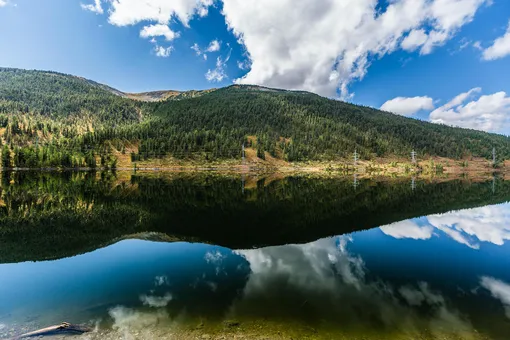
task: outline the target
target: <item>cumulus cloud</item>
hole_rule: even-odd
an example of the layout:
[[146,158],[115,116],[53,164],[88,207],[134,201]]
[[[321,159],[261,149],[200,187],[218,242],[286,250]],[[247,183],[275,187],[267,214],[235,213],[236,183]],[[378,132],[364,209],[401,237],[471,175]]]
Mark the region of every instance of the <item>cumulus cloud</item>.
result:
[[220,47],[221,43],[217,40],[212,40],[206,50],[206,52],[216,52],[220,50]]
[[169,57],[173,49],[173,47],[172,46],[166,47],[167,48],[158,45],[156,47],[155,45],[154,51],[156,55],[156,56],[161,57],[165,57],[163,58]]
[[401,46],[404,50],[409,51],[413,51],[422,46],[427,42],[428,36],[423,29],[418,29],[420,30],[412,30],[406,38],[402,41]]
[[[378,0],[305,0],[297,2],[292,0],[222,0],[225,19],[229,28],[245,47],[251,68],[247,74],[234,82],[255,84],[290,89],[306,90],[329,96],[335,96],[339,93],[345,98],[349,98],[348,84],[364,77],[373,59],[391,53],[400,48],[410,51],[420,48],[420,54],[431,53],[434,48],[445,43],[464,25],[472,20],[479,7],[484,3],[489,4],[491,0],[394,0],[381,12]],[[187,28],[192,17],[204,17],[215,0],[153,0],[149,1],[129,0],[111,0],[108,14],[110,23],[119,26],[134,25],[144,21],[168,26],[174,20],[178,20]],[[222,78],[221,70],[208,72],[210,80]],[[216,52],[217,44],[211,48]]]
[[[101,0],[95,0],[93,4],[81,4],[82,9],[87,10],[93,12],[97,14],[102,14],[105,12],[104,11],[101,4]],[[2,2],[3,2],[5,6],[6,2],[2,0],[0,0],[0,7],[2,6]]]
[[446,104],[431,112],[429,118],[431,122],[481,130],[493,132],[502,132],[507,131],[510,127],[510,99],[505,92],[500,92],[489,95],[482,95],[477,100],[473,100],[468,103],[464,104],[471,97],[481,91],[479,87],[464,93],[460,94]]
[[433,99],[429,97],[424,96],[420,97],[398,97],[393,99],[386,102],[381,106],[381,110],[391,112],[402,115],[407,116],[413,115],[417,112],[423,110],[430,110],[434,108]]
[[149,38],[161,36],[165,37],[166,40],[169,41],[173,40],[179,36],[179,33],[177,33],[171,30],[167,25],[161,24],[157,24],[155,25],[145,26],[140,32],[140,36],[143,38]]
[[189,21],[193,16],[197,15],[202,17],[208,14],[207,8],[212,5],[213,0],[153,0],[149,1],[129,0],[112,0],[111,10],[109,16],[109,22],[114,25],[121,26],[133,25],[145,21],[150,21],[162,24],[168,24],[175,16],[184,26],[189,26]]
[[274,87],[306,90],[333,97],[338,89],[345,99],[349,96],[348,87],[351,82],[364,78],[373,57],[381,57],[400,48],[402,40],[406,41],[405,45],[407,49],[421,47],[421,53],[430,53],[435,47],[444,43],[449,39],[465,24],[471,21],[478,9],[487,0],[391,0],[384,13],[380,11],[375,0],[353,0],[337,1],[323,0],[283,1],[265,0],[223,0],[223,10],[228,26],[246,48],[252,64],[250,71],[242,78],[236,80],[237,83],[257,84]]
[[494,41],[492,45],[483,51],[483,60],[493,60],[501,58],[510,55],[510,22],[509,22],[507,30],[505,34]]
[[404,238],[419,239],[423,240],[432,238],[433,232],[433,227],[427,225],[423,226],[419,226],[411,220],[408,220],[399,222],[384,226],[379,229],[385,234],[393,237],[399,239]]
[[[179,37],[179,33],[170,29],[169,24],[174,20],[180,21],[185,27],[189,27],[189,22],[194,16],[205,17],[208,13],[208,8],[212,5],[214,0],[174,0],[170,1],[164,0],[138,1],[140,0],[109,0],[110,7],[108,11],[108,20],[111,25],[122,26],[134,25],[143,22],[151,22],[152,24],[143,27],[140,32],[141,38],[153,38],[159,36],[164,36],[168,42]],[[95,0],[95,4],[81,4],[82,8],[99,14],[104,13],[100,0]],[[155,46],[155,55],[159,57],[168,57],[173,49],[171,46],[166,48],[159,46]]]
[[498,280],[492,277],[483,276],[480,281],[481,286],[490,291],[492,296],[497,299],[501,301],[505,308],[506,316],[510,319],[510,285],[500,280]]

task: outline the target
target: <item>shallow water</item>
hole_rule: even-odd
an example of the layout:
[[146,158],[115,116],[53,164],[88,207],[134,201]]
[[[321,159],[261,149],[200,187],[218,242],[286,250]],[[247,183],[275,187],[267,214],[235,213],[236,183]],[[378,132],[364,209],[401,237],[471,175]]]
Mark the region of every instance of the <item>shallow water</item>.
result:
[[270,180],[233,177],[159,176],[118,174],[11,175],[2,185],[0,263],[0,336],[6,337],[65,321],[93,325],[96,331],[77,337],[89,339],[219,339],[223,338],[274,339],[507,339],[510,328],[510,213],[510,185],[501,179],[486,182],[452,181],[360,181],[353,187],[351,179],[320,179],[298,178]]

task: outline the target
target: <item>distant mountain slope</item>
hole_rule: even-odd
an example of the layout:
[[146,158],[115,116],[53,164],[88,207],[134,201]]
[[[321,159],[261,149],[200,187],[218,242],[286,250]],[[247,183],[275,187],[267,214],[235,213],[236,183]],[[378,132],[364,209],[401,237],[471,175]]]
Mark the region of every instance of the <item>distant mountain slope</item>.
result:
[[137,93],[122,93],[122,96],[136,100],[148,102],[155,102],[169,100],[177,100],[193,98],[209,93],[217,89],[210,89],[208,90],[202,90],[178,91],[170,90],[156,91]]
[[77,114],[91,113],[100,119],[119,122],[132,121],[139,121],[140,107],[134,102],[119,96],[120,92],[110,87],[83,78],[57,73],[41,71],[31,71],[15,69],[0,68],[0,113],[33,112],[57,118]]
[[[268,157],[291,162],[315,160],[328,161],[351,159],[355,149],[362,159],[399,156],[408,158],[413,149],[421,156],[438,156],[459,159],[473,156],[491,158],[493,147],[497,150],[498,160],[510,159],[510,138],[500,135],[439,125],[400,116],[370,108],[329,99],[308,92],[282,90],[250,85],[234,85],[224,88],[199,91],[159,91],[131,94],[84,78],[52,72],[0,68],[0,129],[4,129],[0,140],[9,144],[9,149],[15,152],[12,159],[2,160],[3,166],[11,165],[29,167],[39,164],[74,164],[78,166],[92,166],[95,153],[115,164],[114,149],[124,152],[128,147],[132,162],[171,156],[178,158],[195,158],[205,162],[215,159],[240,159],[242,146],[256,150],[257,158],[264,159]],[[38,156],[37,146],[48,146],[47,152],[53,154],[56,147],[69,153],[49,162],[49,156]],[[16,147],[25,147],[17,154]]]
[[[234,85],[195,98],[173,102],[168,101],[157,104],[154,113],[165,121],[156,128],[160,128],[159,135],[165,136],[169,130],[182,131],[197,131],[195,140],[190,134],[180,137],[188,140],[187,144],[198,149],[204,147],[211,148],[203,134],[208,131],[223,135],[223,148],[236,148],[246,136],[257,136],[257,147],[268,152],[274,157],[292,160],[351,158],[355,149],[365,158],[394,155],[408,156],[413,149],[421,155],[428,155],[458,158],[472,155],[486,157],[490,157],[494,146],[498,150],[499,157],[510,158],[510,138],[504,136],[477,131],[445,126],[408,118],[370,108],[328,99],[311,93],[268,89],[263,87]],[[168,152],[183,152],[177,148]],[[154,145],[161,141],[154,138]]]

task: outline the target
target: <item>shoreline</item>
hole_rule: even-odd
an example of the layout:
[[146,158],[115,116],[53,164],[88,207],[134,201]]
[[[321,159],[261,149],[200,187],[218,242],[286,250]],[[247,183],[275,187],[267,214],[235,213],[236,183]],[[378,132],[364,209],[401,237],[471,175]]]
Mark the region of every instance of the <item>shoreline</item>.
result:
[[83,171],[92,172],[98,171],[145,172],[209,172],[231,174],[263,174],[300,175],[300,174],[357,176],[364,177],[411,177],[464,176],[500,176],[505,177],[510,171],[510,161],[503,162],[497,167],[493,167],[486,159],[473,159],[469,161],[456,160],[443,158],[432,158],[412,164],[404,160],[392,159],[380,159],[373,161],[359,161],[357,166],[343,161],[328,162],[314,161],[295,163],[289,163],[281,161],[265,161],[259,160],[240,163],[236,161],[207,162],[179,161],[172,159],[159,159],[143,162],[132,163],[124,160],[115,168],[105,167],[71,167],[67,168],[55,167],[27,168],[1,168],[0,172],[36,171],[45,172],[79,172]]

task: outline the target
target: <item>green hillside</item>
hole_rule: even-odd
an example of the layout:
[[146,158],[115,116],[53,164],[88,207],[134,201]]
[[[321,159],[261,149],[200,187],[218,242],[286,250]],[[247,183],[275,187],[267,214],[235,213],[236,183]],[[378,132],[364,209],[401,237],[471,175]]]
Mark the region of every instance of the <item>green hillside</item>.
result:
[[[510,158],[510,137],[433,124],[335,100],[304,92],[277,90],[255,86],[234,86],[211,91],[162,91],[138,94],[128,94],[84,78],[50,72],[0,68],[0,132],[3,145],[2,167],[75,167],[116,166],[116,154],[129,152],[133,161],[146,160],[168,156],[202,161],[240,158],[242,145],[255,148],[259,157],[264,158],[267,154],[286,161],[337,160],[350,158],[355,148],[365,160],[380,157],[407,156],[414,149],[422,156],[439,156],[458,159],[472,156],[490,158],[493,148],[497,148],[499,160]],[[150,102],[142,101],[149,96]]]

